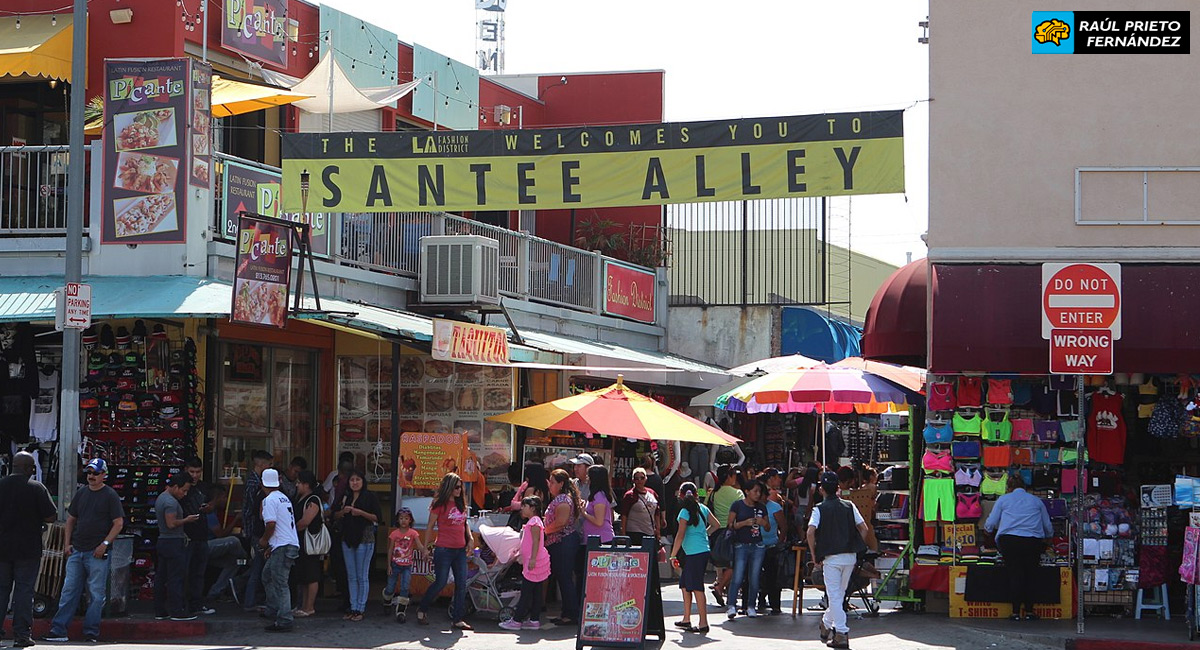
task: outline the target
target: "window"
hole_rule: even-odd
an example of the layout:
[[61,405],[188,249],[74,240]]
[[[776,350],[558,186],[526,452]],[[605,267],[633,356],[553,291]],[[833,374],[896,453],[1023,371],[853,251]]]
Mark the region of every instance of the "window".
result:
[[251,464],[250,457],[253,451],[263,449],[272,453],[277,463],[284,465],[296,455],[314,461],[316,437],[317,353],[301,349],[273,347],[249,343],[221,342],[222,369],[215,418],[218,427],[220,456],[214,463],[219,478],[244,477]]

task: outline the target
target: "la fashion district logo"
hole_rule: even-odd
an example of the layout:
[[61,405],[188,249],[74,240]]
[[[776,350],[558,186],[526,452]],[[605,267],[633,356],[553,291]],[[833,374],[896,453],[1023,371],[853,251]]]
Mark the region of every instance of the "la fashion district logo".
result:
[[1190,54],[1190,11],[1034,11],[1031,17],[1031,44],[1033,54]]

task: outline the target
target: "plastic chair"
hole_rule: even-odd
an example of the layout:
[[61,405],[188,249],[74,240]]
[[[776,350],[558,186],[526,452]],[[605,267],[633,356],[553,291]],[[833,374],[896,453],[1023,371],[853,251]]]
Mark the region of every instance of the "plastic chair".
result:
[[[1171,620],[1167,590],[1167,586],[1165,583],[1157,587],[1139,589],[1136,597],[1135,614],[1135,619],[1141,620],[1143,610],[1149,610],[1159,612],[1164,620]],[[1149,591],[1152,596],[1157,592],[1157,594],[1151,602],[1147,603],[1144,597]]]

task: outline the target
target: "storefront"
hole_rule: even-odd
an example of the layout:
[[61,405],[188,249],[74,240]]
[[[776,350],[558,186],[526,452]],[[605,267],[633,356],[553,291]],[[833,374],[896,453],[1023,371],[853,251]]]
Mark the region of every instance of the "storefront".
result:
[[[1193,343],[1196,306],[1178,296],[1177,288],[1196,281],[1200,268],[1191,265],[1122,264],[1122,335],[1114,343],[1114,375],[1083,377],[1081,398],[1076,376],[1048,375],[1049,344],[1041,335],[1041,266],[1037,264],[934,264],[923,278],[909,278],[907,285],[929,282],[928,410],[917,432],[913,490],[923,511],[911,558],[912,588],[925,591],[927,604],[959,617],[1007,617],[1007,591],[999,574],[1004,561],[982,528],[1009,472],[1021,474],[1030,492],[1044,499],[1055,530],[1052,543],[1043,556],[1037,602],[1042,617],[1070,618],[1081,605],[1085,614],[1132,616],[1140,594],[1149,603],[1165,585],[1174,610],[1181,612],[1185,588],[1178,575],[1189,508],[1175,507],[1170,487],[1178,475],[1200,475],[1200,450],[1188,410],[1198,395],[1191,375],[1200,360],[1200,349]],[[881,359],[914,354],[895,324],[868,319],[864,348]],[[884,305],[893,313],[918,313],[921,300],[913,296]],[[892,298],[903,296],[904,286],[890,288]],[[1075,483],[1082,472],[1085,486],[1081,493]],[[1081,513],[1078,527],[1073,526],[1077,505]]]

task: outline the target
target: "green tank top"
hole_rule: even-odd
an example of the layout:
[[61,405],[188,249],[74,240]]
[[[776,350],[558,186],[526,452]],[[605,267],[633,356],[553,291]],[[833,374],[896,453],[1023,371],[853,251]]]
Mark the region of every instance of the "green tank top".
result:
[[[1012,430],[1012,424],[1009,418],[1007,411],[995,411],[989,413],[987,417],[983,418],[982,427],[982,436],[984,441],[999,442],[1006,442],[1010,441]],[[991,416],[998,413],[1003,415],[1002,419],[998,421],[993,420]]]
[[955,434],[961,435],[976,436],[980,435],[984,418],[977,413],[973,414],[967,419],[956,412],[952,419],[952,426]]

